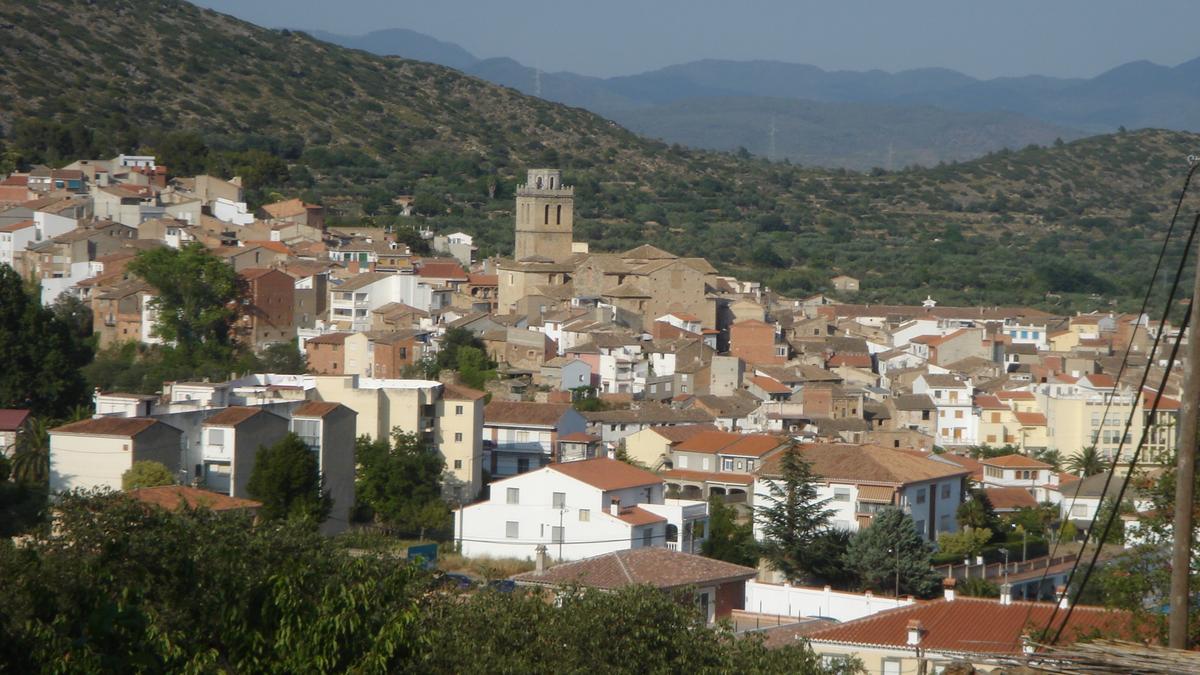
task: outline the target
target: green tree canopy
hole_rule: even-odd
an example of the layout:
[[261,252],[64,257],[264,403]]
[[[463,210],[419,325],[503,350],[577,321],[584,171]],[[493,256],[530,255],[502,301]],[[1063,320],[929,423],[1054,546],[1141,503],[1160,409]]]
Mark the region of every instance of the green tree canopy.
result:
[[263,504],[258,514],[265,520],[293,519],[304,521],[314,527],[327,517],[332,507],[332,501],[328,493],[324,490],[317,455],[307,447],[301,439],[293,433],[289,434],[271,446],[260,447],[247,486],[247,493]]
[[938,547],[940,552],[948,556],[955,556],[963,558],[974,558],[982,553],[986,545],[993,538],[993,531],[987,528],[974,528],[967,526],[956,532],[943,532],[938,537]]
[[0,373],[0,408],[30,408],[35,414],[58,418],[66,417],[72,408],[86,401],[88,392],[80,370],[92,357],[90,343],[74,334],[72,325],[61,320],[41,304],[38,288],[28,289],[14,269],[6,264],[0,264],[0,359],[5,364]]
[[761,527],[762,537],[761,552],[774,568],[792,581],[812,573],[814,562],[812,545],[817,536],[827,528],[833,512],[827,506],[829,500],[819,500],[814,473],[796,448],[789,448],[780,459],[780,478],[767,480],[768,494],[755,496],[763,501],[755,510],[755,518]]
[[172,342],[186,355],[201,353],[209,357],[227,356],[230,352],[230,327],[236,315],[235,302],[243,292],[233,267],[213,254],[200,243],[192,242],[178,249],[162,247],[141,252],[128,266],[128,270],[152,285],[158,294],[151,303],[158,312],[155,333],[166,341]]
[[356,456],[359,466],[356,487],[357,498],[372,509],[379,521],[402,536],[417,536],[441,530],[450,526],[448,506],[442,499],[441,482],[445,464],[443,457],[423,442],[419,436],[398,431],[393,432],[392,445],[382,439],[372,440],[364,436],[359,438],[356,444]]
[[956,518],[960,527],[970,527],[979,530],[988,529],[992,532],[998,531],[998,519],[985,489],[977,488],[970,491],[966,500],[959,504],[956,510]]
[[147,487],[170,485],[175,483],[175,476],[166,466],[159,462],[149,460],[135,461],[130,468],[122,474],[122,489],[127,491]]
[[932,545],[921,537],[909,516],[894,507],[877,512],[869,526],[859,531],[852,540],[845,556],[846,564],[855,570],[864,586],[877,591],[892,590],[898,573],[900,592],[925,597],[932,595],[937,589],[940,582],[939,575],[931,568]]
[[1069,472],[1082,477],[1086,477],[1098,474],[1105,470],[1105,462],[1100,456],[1098,450],[1095,445],[1089,445],[1067,458],[1063,467]]
[[736,510],[725,503],[720,495],[711,495],[709,501],[709,529],[708,536],[702,544],[702,552],[705,556],[741,565],[756,567],[758,562],[757,542],[755,541],[752,523],[738,523]]

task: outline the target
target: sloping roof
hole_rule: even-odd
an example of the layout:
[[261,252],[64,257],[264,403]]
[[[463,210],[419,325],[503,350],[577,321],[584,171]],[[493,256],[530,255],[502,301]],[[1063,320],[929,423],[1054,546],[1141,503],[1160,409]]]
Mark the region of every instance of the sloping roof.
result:
[[261,413],[266,413],[262,408],[241,406],[231,406],[224,409],[218,413],[204,420],[204,425],[219,426],[235,426]]
[[292,412],[292,417],[315,417],[322,418],[338,409],[343,407],[341,404],[333,402],[315,401],[308,401],[296,407]]
[[[886,611],[811,633],[808,637],[819,652],[819,643],[832,643],[912,649],[906,644],[909,621],[920,621],[922,629],[921,647],[934,652],[1021,654],[1023,647],[1021,636],[1030,633],[1032,627],[1046,625],[1055,610],[1056,604],[1013,601],[1006,606],[997,600],[961,596],[951,601],[941,599]],[[1063,633],[1066,643],[1072,642],[1079,636],[1096,632],[1114,638],[1135,636],[1133,617],[1129,612],[1096,607],[1076,606]],[[1055,616],[1063,617],[1065,613],[1060,611]]]
[[135,437],[159,422],[152,418],[100,417],[80,421],[68,424],[51,429],[51,433],[65,433],[85,435]]
[[647,244],[643,244],[620,254],[620,258],[624,259],[645,260],[652,260],[675,259],[677,256],[654,246]]
[[717,427],[711,424],[685,424],[687,425],[665,426],[652,427],[650,430],[671,443],[679,443],[691,438],[696,435],[701,433],[718,431]]
[[1037,412],[1022,412],[1018,411],[1013,413],[1018,421],[1025,426],[1047,426],[1047,418],[1043,413]]
[[[803,458],[811,464],[813,473],[828,481],[859,483],[878,483],[896,485],[966,475],[970,471],[961,467],[908,453],[873,445],[818,443],[795,446],[801,451]],[[780,475],[779,464],[785,453],[781,452],[767,459],[756,473],[763,477],[775,477]]]
[[968,385],[964,382],[960,381],[952,375],[948,374],[938,374],[926,373],[921,376],[928,386],[936,388],[966,388]]
[[352,335],[350,332],[336,332],[322,335],[307,339],[304,344],[344,344],[346,338]]
[[463,385],[452,383],[443,383],[443,399],[448,400],[468,400],[472,401],[481,399],[486,397],[486,393]]
[[484,415],[485,423],[515,424],[531,426],[554,426],[572,406],[567,404],[527,402],[491,401],[485,408]]
[[468,276],[459,263],[451,261],[431,260],[423,260],[418,270],[418,275],[422,277],[452,279],[468,279]]
[[1006,468],[1037,469],[1052,469],[1052,465],[1040,461],[1020,454],[1011,454],[979,460],[981,464],[991,466]]
[[609,590],[634,585],[648,585],[663,589],[691,586],[705,586],[725,581],[748,580],[756,575],[755,569],[701,556],[666,549],[662,547],[643,547],[613,552],[578,561],[556,565],[541,572],[526,572],[512,577],[515,581],[543,585],[578,585]]
[[605,491],[648,485],[660,484],[663,480],[655,474],[623,462],[605,457],[548,465],[550,469]]
[[1002,403],[998,397],[988,394],[982,394],[974,396],[974,405],[984,410],[1008,410],[1009,408],[1006,404]]
[[701,423],[709,423],[713,421],[713,416],[702,410],[680,410],[662,405],[642,403],[638,408],[634,409],[599,411],[582,413],[589,422],[610,424],[617,423],[626,423],[654,425]]
[[792,390],[787,386],[772,378],[765,376],[753,376],[749,378],[750,382],[757,386],[769,394],[791,394]]
[[0,408],[0,431],[15,431],[21,429],[32,414],[30,410],[26,409],[4,409]]
[[998,399],[1002,400],[1036,400],[1036,396],[1032,392],[1026,391],[1000,391],[995,394]]
[[284,218],[304,214],[308,208],[320,208],[315,206],[306,204],[299,199],[292,199],[273,203],[262,206],[262,210],[268,214],[271,218]]
[[189,508],[205,508],[215,511],[250,509],[256,509],[262,506],[261,502],[247,499],[236,498],[202,489],[177,485],[169,485],[136,489],[127,493],[130,497],[147,504],[173,510],[185,505]]
[[342,284],[335,286],[332,290],[341,292],[357,290],[372,284],[391,275],[389,273],[375,272],[363,272],[343,282]]
[[913,411],[922,410],[930,410],[936,407],[928,394],[905,394],[896,396],[892,399],[897,410]]
[[637,506],[620,509],[616,517],[621,520],[631,525],[638,526],[647,525],[659,522],[665,522],[666,518],[656,514]]
[[994,509],[1009,511],[1021,508],[1032,508],[1037,506],[1037,501],[1029,491],[1021,487],[988,487],[985,493]]

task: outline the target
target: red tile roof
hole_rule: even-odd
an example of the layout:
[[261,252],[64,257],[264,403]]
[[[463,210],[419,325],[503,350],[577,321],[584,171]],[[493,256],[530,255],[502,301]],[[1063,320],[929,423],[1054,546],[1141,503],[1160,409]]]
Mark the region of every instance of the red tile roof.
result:
[[649,585],[662,589],[668,589],[689,586],[705,586],[731,581],[743,581],[753,578],[757,573],[755,569],[701,556],[671,550],[661,547],[643,547],[614,552],[551,567],[540,573],[535,571],[519,574],[512,577],[516,582],[540,585],[578,585],[603,589],[614,589],[634,585]]
[[36,226],[34,220],[22,220],[8,225],[0,226],[0,232],[12,233],[27,228]]
[[353,334],[346,332],[337,332],[322,335],[307,339],[304,344],[344,344],[346,338]]
[[975,396],[974,404],[984,410],[1008,410],[1009,408],[1006,404],[1002,403],[999,398],[993,395],[984,394],[980,394]]
[[[811,464],[813,473],[827,481],[835,482],[868,483],[899,485],[965,475],[970,470],[955,465],[897,450],[874,445],[817,443],[797,445],[804,459]],[[767,459],[757,473],[762,477],[775,477],[780,475],[779,464],[785,454],[781,452]]]
[[306,401],[295,408],[292,412],[292,417],[312,417],[323,418],[338,409],[343,407],[341,404],[333,402],[313,401]]
[[659,484],[663,481],[660,477],[650,472],[620,461],[604,457],[579,461],[552,464],[547,468],[605,491]]
[[1110,389],[1115,388],[1117,384],[1112,376],[1102,373],[1092,373],[1094,374],[1089,374],[1084,377],[1090,385],[1097,388]]
[[1037,506],[1037,501],[1029,491],[1020,487],[989,487],[984,491],[994,509],[1011,511],[1021,508],[1033,508]]
[[871,368],[873,364],[870,354],[835,354],[828,359],[827,365],[831,367],[840,367]]
[[246,249],[251,249],[255,247],[259,247],[280,253],[286,255],[292,255],[292,250],[286,244],[277,241],[263,240],[247,240],[244,243]]
[[428,261],[423,261],[418,271],[418,275],[422,277],[450,279],[468,279],[468,275],[457,262],[445,261]]
[[573,407],[568,404],[561,404],[526,402],[492,401],[485,408],[485,423],[512,424],[531,426],[554,426]]
[[26,422],[31,416],[31,411],[27,409],[6,409],[0,408],[0,431],[16,431],[22,428]]
[[793,390],[774,379],[766,376],[752,376],[750,379],[751,382],[769,394],[791,394]]
[[51,433],[65,433],[86,435],[134,437],[156,424],[161,424],[157,420],[148,418],[104,417],[87,419],[50,429]]
[[639,526],[648,525],[660,522],[666,522],[666,518],[662,516],[655,514],[638,506],[624,508],[619,511],[616,517],[621,520],[633,526]]
[[759,457],[779,447],[787,442],[785,438],[764,434],[743,434],[720,431],[711,431],[696,434],[676,445],[675,450],[680,451],[713,454],[724,454]]
[[683,424],[685,425],[663,426],[651,427],[650,430],[671,443],[680,443],[700,433],[719,431],[716,426],[709,424]]
[[1047,418],[1043,413],[1037,412],[1022,412],[1018,411],[1013,413],[1018,421],[1024,426],[1047,426]]
[[147,504],[173,510],[178,509],[185,505],[189,508],[205,508],[215,511],[257,509],[263,505],[255,500],[236,498],[214,492],[186,486],[171,485],[136,489],[127,493],[130,497]]
[[475,286],[498,286],[499,280],[499,276],[495,274],[488,275],[486,274],[468,274],[468,284]]
[[214,426],[235,426],[261,413],[265,412],[262,408],[241,406],[231,406],[226,408],[214,415],[204,420],[204,424]]
[[[959,597],[952,601],[938,600],[885,611],[812,633],[808,636],[819,653],[821,643],[832,643],[908,649],[907,634],[909,621],[920,621],[922,627],[921,646],[927,650],[941,652],[1005,654],[1020,654],[1023,648],[1022,636],[1034,633],[1048,622],[1057,605],[1050,603],[1013,602],[1007,605],[991,599]],[[1133,615],[1124,611],[1077,605],[1063,633],[1063,644],[1070,644],[1081,636],[1098,632],[1106,637],[1131,639],[1138,636]],[[1055,622],[1061,622],[1066,612],[1058,611]]]
[[981,464],[991,466],[1006,468],[1037,469],[1052,469],[1052,465],[1040,461],[1020,454],[1011,454],[979,460]]
[[1142,392],[1143,408],[1148,411],[1154,404],[1157,398],[1157,410],[1162,411],[1175,410],[1179,410],[1181,405],[1179,400],[1160,395],[1156,392],[1146,387]]
[[1032,392],[1026,391],[1001,391],[996,393],[996,397],[1001,400],[1036,400],[1035,396]]

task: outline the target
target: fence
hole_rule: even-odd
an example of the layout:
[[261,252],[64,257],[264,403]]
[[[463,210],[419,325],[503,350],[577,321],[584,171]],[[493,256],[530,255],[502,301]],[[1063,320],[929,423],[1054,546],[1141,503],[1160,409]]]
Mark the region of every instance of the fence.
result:
[[910,597],[895,598],[883,596],[875,596],[869,592],[863,594],[835,591],[829,588],[797,587],[748,580],[746,584],[745,611],[760,614],[779,615],[791,617],[829,617],[844,622],[864,617],[882,611],[912,604],[914,600]]
[[958,580],[963,580],[969,578],[979,578],[994,579],[1004,576],[1006,572],[1011,575],[1042,569],[1065,562],[1072,561],[1077,557],[1075,553],[1052,557],[1041,557],[1024,562],[1010,561],[1006,566],[1004,562],[977,564],[968,564],[962,563],[934,566],[944,579],[948,577]]

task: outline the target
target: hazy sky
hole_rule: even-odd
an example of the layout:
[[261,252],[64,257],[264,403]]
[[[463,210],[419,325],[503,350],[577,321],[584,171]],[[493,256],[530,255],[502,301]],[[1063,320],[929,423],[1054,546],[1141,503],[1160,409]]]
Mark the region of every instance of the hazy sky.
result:
[[1142,58],[1171,66],[1200,55],[1200,1],[1194,0],[728,0],[423,0],[198,0],[200,4],[270,27],[316,28],[343,34],[358,34],[384,28],[404,27],[458,44],[479,57],[510,56],[530,66],[604,76],[628,74],[697,59],[770,59],[813,64],[829,69],[882,69],[891,71],[930,66],[948,67],[979,77],[1017,75],[1092,76],[1122,63]]

